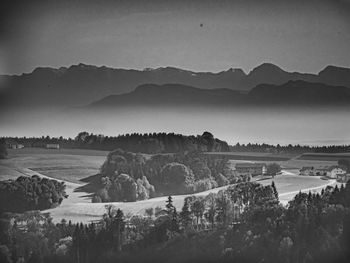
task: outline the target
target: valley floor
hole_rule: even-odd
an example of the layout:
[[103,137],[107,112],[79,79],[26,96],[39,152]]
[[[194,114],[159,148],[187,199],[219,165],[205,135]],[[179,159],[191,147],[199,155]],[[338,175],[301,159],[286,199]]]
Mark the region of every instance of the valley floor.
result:
[[[9,159],[4,160],[0,160],[0,179],[3,180],[16,178],[21,175],[25,175],[30,176],[35,174],[44,177],[49,177],[66,182],[67,188],[66,190],[69,197],[63,201],[59,207],[44,211],[50,213],[56,223],[64,219],[74,222],[82,222],[86,223],[90,221],[99,220],[105,212],[105,206],[109,204],[121,209],[125,215],[138,214],[144,214],[145,209],[152,207],[164,207],[167,197],[159,197],[141,201],[133,202],[92,203],[88,193],[74,191],[83,184],[80,179],[96,174],[109,152],[82,150],[57,151],[51,150],[42,152],[37,150],[33,151],[26,150],[21,152],[22,149],[10,151]],[[326,161],[325,162],[313,161],[289,160],[281,163],[284,168],[282,174],[275,177],[261,180],[259,182],[264,185],[271,184],[273,180],[279,193],[279,198],[282,204],[286,205],[299,191],[307,192],[309,191],[316,192],[329,185],[334,186],[337,182],[334,180],[324,180],[319,177],[298,176],[299,172],[296,167],[314,162],[318,165],[328,165],[332,162]],[[190,195],[173,195],[174,205],[178,211],[182,208],[184,199]],[[197,196],[204,196],[210,193],[216,193],[228,186],[225,186],[194,194]],[[294,165],[294,169],[289,168]]]

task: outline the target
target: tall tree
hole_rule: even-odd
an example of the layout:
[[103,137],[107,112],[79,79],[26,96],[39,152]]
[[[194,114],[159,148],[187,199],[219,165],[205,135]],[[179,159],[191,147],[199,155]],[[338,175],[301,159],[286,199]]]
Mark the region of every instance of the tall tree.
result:
[[123,213],[119,208],[116,213],[115,217],[113,221],[114,222],[113,227],[113,231],[116,243],[116,248],[119,253],[122,249],[122,233],[124,232],[125,228],[124,214]]
[[278,194],[274,181],[272,181],[271,186],[273,190],[273,193],[276,199],[278,200],[279,198]]
[[174,210],[173,202],[172,197],[173,196],[168,196],[168,198],[166,202],[166,207],[168,214],[172,214]]
[[182,206],[182,211],[180,212],[180,216],[182,227],[185,229],[189,226],[192,220],[191,218],[191,214],[189,206],[189,202],[187,198],[185,198],[183,208]]
[[196,218],[196,223],[197,231],[199,228],[199,221],[203,216],[205,209],[204,201],[200,198],[196,198],[196,200],[192,203],[191,210],[192,212]]
[[281,166],[279,164],[275,163],[270,163],[272,164],[267,165],[267,174],[272,175],[272,177],[277,176],[275,175],[281,171]]

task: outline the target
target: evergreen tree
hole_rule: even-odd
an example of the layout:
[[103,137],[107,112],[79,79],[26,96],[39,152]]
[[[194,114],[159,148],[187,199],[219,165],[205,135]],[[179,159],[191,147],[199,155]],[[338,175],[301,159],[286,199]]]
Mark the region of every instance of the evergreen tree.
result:
[[123,213],[119,208],[116,213],[115,217],[113,221],[114,224],[113,229],[114,237],[117,251],[120,252],[122,249],[122,233],[124,232],[125,228],[124,214]]
[[271,186],[273,190],[273,193],[276,199],[278,200],[279,198],[278,193],[274,182],[273,180]]
[[175,232],[179,232],[179,225],[178,214],[175,207],[174,207],[171,220],[171,229],[170,229],[173,233]]
[[189,207],[189,203],[187,198],[185,198],[183,208],[182,206],[182,211],[180,213],[181,223],[183,227],[183,228],[187,228],[191,222],[192,221],[191,217],[191,213]]
[[168,214],[172,214],[174,210],[173,201],[171,196],[168,196],[168,198],[166,202],[166,207]]

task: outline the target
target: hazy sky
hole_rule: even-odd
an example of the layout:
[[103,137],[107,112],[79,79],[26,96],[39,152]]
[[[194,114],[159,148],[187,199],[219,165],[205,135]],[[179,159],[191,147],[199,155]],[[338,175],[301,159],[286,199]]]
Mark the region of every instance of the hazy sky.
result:
[[57,67],[80,63],[103,65],[120,68],[129,68],[142,69],[148,67],[173,66],[198,71],[219,71],[234,67],[241,67],[247,72],[262,62],[272,62],[289,71],[317,72],[329,64],[350,67],[350,0],[318,0],[288,1],[284,0],[198,1],[166,1],[141,0],[137,1],[77,1],[48,1],[12,1],[9,5],[2,4],[0,31],[0,73],[15,74],[32,71],[36,66],[48,66]]

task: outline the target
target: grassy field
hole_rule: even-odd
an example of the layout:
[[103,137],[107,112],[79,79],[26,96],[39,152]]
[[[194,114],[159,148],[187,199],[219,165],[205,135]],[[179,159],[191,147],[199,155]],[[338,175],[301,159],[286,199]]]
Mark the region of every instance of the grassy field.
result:
[[104,151],[73,149],[65,149],[55,150],[35,148],[22,148],[24,149],[9,150],[9,154],[8,159],[2,160],[0,162],[0,179],[8,179],[21,175],[20,168],[28,168],[41,174],[57,179],[75,183],[81,183],[80,179],[93,175],[99,172],[99,169],[105,160],[108,152]]
[[284,161],[288,160],[297,156],[296,154],[275,154],[271,153],[255,152],[208,152],[204,154],[216,156],[225,156],[231,159],[240,160],[263,161]]
[[303,160],[310,160],[329,161],[337,161],[340,159],[349,159],[350,161],[350,153],[335,153],[331,154],[327,153],[305,153],[298,157],[298,159]]
[[[36,174],[42,176],[46,176],[65,181],[67,186],[67,191],[69,198],[64,200],[59,207],[46,211],[50,213],[56,223],[64,218],[73,222],[87,222],[100,219],[104,213],[106,203],[92,204],[87,193],[74,191],[84,183],[80,179],[96,174],[109,152],[88,150],[68,149],[53,150],[30,148],[23,148],[25,149],[9,150],[9,158],[5,160],[0,160],[0,180],[15,178],[21,175],[31,175]],[[313,191],[320,191],[320,189],[328,184],[334,184],[334,182],[326,181],[316,177],[307,177],[297,176],[299,168],[303,166],[325,166],[335,164],[335,161],[320,161],[289,158],[285,160],[271,160],[263,162],[278,162],[284,167],[289,169],[283,171],[283,174],[274,178],[275,183],[280,196],[281,203],[286,204],[300,190],[307,191],[310,189]],[[123,210],[125,214],[143,213],[146,208],[164,207],[167,196],[152,199],[130,203],[115,202],[111,204]],[[181,210],[186,195],[173,196],[174,204],[178,210]],[[257,161],[249,158],[236,160],[232,157],[231,166],[238,162],[246,161],[248,162]],[[214,189],[196,194],[198,196],[204,196],[211,192],[218,192],[221,188]],[[268,179],[260,182],[265,185],[271,184],[272,179]],[[247,156],[254,156],[254,153],[246,153]],[[261,155],[261,153],[256,153],[257,155]]]
[[35,148],[27,147],[29,148],[15,149],[8,149],[8,151],[9,157],[13,157],[26,155],[41,154],[48,155],[52,154],[57,155],[57,154],[68,155],[92,156],[106,156],[108,153],[108,151],[95,150],[83,149],[53,149],[39,148]]
[[[105,205],[113,205],[116,209],[119,208],[127,215],[138,214],[145,214],[145,209],[150,208],[160,207],[164,208],[166,203],[167,197],[158,197],[152,199],[127,203],[120,202],[106,203],[96,203],[80,202],[64,204],[57,208],[48,211],[54,219],[57,222],[64,218],[73,222],[87,222],[100,219],[105,212]],[[273,179],[280,196],[279,198],[282,204],[286,205],[299,191],[309,192],[309,190],[313,192],[319,192],[324,187],[328,185],[335,185],[335,181],[331,181],[323,180],[318,177],[306,177],[284,174],[285,175],[278,176]],[[192,195],[174,195],[173,198],[174,205],[178,211],[181,211],[185,197]],[[216,193],[220,190],[227,187],[219,187],[221,188],[212,189],[204,192],[192,194],[196,196],[205,196],[211,192]],[[272,183],[272,179],[260,181],[264,186]]]

